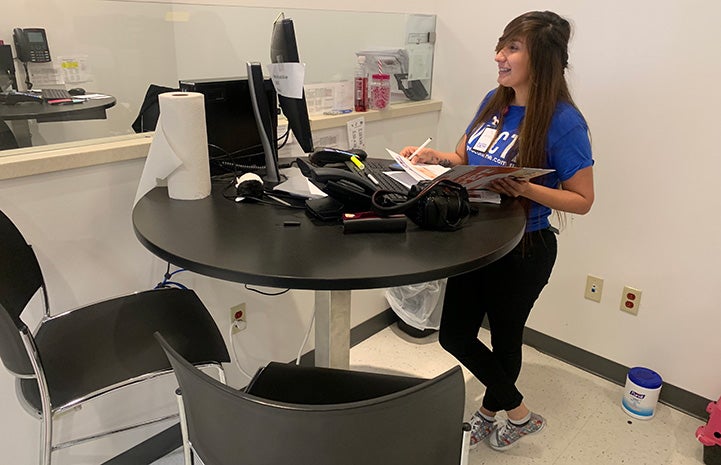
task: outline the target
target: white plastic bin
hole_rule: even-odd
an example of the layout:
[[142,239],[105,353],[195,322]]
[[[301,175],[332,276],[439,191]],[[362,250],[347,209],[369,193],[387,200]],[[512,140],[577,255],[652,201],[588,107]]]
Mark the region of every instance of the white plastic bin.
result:
[[622,407],[625,412],[633,418],[645,420],[650,419],[654,416],[662,385],[662,379],[660,375],[654,371],[643,367],[634,367],[629,370],[622,400]]

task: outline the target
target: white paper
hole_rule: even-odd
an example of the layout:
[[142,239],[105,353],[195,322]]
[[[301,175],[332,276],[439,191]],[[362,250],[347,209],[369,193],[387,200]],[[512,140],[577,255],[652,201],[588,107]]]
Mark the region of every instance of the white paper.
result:
[[304,176],[302,174],[298,168],[290,168],[282,170],[288,179],[272,188],[273,190],[313,199],[326,197],[326,194],[314,185]]
[[305,64],[299,63],[275,63],[266,65],[277,93],[285,97],[299,99],[303,97],[303,89],[305,69]]
[[349,145],[349,148],[356,149],[365,149],[365,121],[363,116],[356,118],[349,121],[346,123]]
[[387,171],[389,172],[384,172],[384,174],[400,183],[407,188],[409,188],[416,184],[418,181],[414,178],[408,173],[404,171]]
[[57,63],[50,62],[46,63],[34,63],[30,62],[28,65],[32,83],[34,88],[39,89],[46,87],[58,86],[64,84],[64,82],[61,68]]
[[64,79],[67,84],[89,82],[92,78],[89,72],[88,57],[87,55],[78,55],[76,56],[67,56],[59,57],[58,59],[61,63],[61,67],[63,71]]

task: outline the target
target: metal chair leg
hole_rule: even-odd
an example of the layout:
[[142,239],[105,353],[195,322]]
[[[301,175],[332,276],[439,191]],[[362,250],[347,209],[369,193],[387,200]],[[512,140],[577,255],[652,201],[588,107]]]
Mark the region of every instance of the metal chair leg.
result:
[[181,430],[182,444],[184,459],[184,465],[192,465],[192,454],[190,448],[186,418],[184,408],[181,390],[178,388],[175,392],[178,405],[179,413],[179,418]]
[[461,458],[460,465],[468,465],[470,445],[471,426],[468,422],[464,422],[462,428],[463,429],[462,442]]
[[52,413],[44,413],[42,416],[41,435],[40,446],[39,461],[40,465],[51,465],[52,443]]

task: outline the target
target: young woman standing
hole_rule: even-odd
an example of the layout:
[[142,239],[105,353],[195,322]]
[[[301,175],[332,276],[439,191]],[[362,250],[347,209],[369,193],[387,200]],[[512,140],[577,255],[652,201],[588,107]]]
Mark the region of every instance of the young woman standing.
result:
[[[498,66],[498,87],[486,95],[453,153],[424,148],[413,158],[412,163],[494,165],[551,168],[555,172],[530,181],[520,181],[509,178],[495,181],[491,188],[500,194],[521,199],[527,213],[526,232],[517,247],[499,260],[478,270],[449,278],[446,291],[439,337],[442,347],[457,358],[486,388],[482,404],[472,419],[471,447],[487,438],[494,449],[503,450],[513,446],[522,437],[540,431],[546,423],[542,416],[529,410],[515,383],[521,370],[523,329],[534,303],[548,281],[556,258],[557,244],[549,219],[552,210],[577,214],[587,214],[594,200],[591,146],[586,122],[570,96],[564,73],[568,65],[568,44],[571,34],[570,22],[554,13],[535,11],[518,16],[507,25],[498,41],[495,59]],[[487,315],[492,342],[490,349],[478,339],[478,330]],[[497,423],[495,414],[505,410],[507,421]],[[409,157],[417,147],[406,147],[401,152],[401,156]]]

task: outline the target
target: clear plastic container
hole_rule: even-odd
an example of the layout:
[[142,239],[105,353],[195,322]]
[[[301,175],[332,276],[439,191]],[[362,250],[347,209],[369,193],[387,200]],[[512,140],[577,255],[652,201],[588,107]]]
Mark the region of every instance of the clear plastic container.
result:
[[375,110],[382,110],[387,108],[390,103],[390,75],[381,73],[377,73],[372,75],[369,85],[368,97],[369,103],[369,108]]

